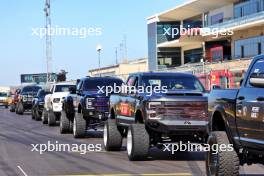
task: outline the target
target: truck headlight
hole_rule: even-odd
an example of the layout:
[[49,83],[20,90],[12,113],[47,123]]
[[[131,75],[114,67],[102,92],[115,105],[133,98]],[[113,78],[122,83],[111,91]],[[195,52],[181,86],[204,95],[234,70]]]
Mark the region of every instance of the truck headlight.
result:
[[157,120],[161,119],[161,117],[156,116],[158,115],[156,111],[156,108],[160,106],[161,106],[162,103],[160,102],[148,102],[147,105],[147,111],[146,111],[148,119]]
[[86,101],[86,109],[94,109],[93,104],[93,102],[95,98],[87,98]]

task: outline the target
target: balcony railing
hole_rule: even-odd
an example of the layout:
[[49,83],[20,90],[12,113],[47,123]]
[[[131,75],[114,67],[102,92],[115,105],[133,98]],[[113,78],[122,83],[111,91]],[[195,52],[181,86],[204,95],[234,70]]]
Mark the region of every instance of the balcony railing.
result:
[[214,29],[212,28],[224,29],[231,28],[233,27],[242,25],[257,21],[262,20],[264,19],[264,11],[260,11],[262,12],[255,13],[247,16],[237,18],[222,22],[223,23],[220,23],[208,26],[208,28]]

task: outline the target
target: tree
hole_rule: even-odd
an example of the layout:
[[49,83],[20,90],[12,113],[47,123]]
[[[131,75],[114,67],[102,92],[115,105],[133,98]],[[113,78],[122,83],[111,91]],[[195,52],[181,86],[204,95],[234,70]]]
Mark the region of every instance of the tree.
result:
[[66,76],[68,72],[64,71],[66,70],[61,70],[57,75],[57,82],[63,82],[67,80],[67,77]]

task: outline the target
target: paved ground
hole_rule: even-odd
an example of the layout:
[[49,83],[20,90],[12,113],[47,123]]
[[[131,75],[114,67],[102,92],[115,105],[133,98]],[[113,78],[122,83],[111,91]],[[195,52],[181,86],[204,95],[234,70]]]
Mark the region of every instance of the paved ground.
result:
[[[20,116],[1,108],[0,111],[0,176],[13,176],[17,175],[22,176],[35,176],[58,175],[108,175],[106,176],[115,175],[119,176],[134,175],[168,175],[172,176],[183,175],[205,175],[204,153],[178,153],[172,156],[156,149],[151,151],[151,157],[150,161],[130,162],[128,161],[125,149],[121,152],[107,152],[103,151],[97,152],[90,152],[82,155],[78,152],[47,152],[41,155],[37,152],[31,152],[32,148],[31,144],[47,144],[50,140],[53,144],[57,141],[61,144],[102,144],[102,132],[88,132],[87,138],[76,140],[69,134],[60,136],[58,127],[50,127],[42,125],[42,123],[31,120],[30,114]],[[241,167],[241,175],[264,175],[264,166],[258,165],[252,165],[254,166]]]

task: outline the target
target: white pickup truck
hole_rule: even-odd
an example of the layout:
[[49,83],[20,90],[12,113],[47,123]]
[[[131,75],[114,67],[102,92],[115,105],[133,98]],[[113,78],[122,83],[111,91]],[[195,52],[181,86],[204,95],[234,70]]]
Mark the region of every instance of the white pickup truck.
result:
[[59,121],[60,119],[62,109],[62,105],[65,97],[70,94],[69,89],[73,86],[77,86],[73,83],[58,83],[52,85],[50,90],[51,94],[46,95],[45,98],[44,110],[43,111],[42,120],[43,124],[47,124],[50,126],[56,125],[56,121]]

